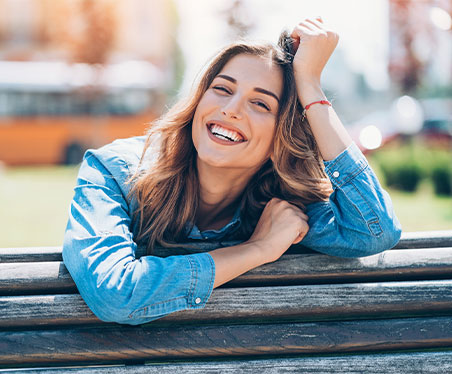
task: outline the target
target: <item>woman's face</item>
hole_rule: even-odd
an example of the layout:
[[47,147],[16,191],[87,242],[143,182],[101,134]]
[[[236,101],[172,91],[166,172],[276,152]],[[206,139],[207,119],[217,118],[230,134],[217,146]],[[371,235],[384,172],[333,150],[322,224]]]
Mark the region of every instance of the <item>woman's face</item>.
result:
[[276,120],[283,88],[281,68],[272,64],[270,59],[251,55],[241,54],[232,58],[215,78],[199,102],[194,116],[192,128],[192,139],[198,155],[198,163],[205,163],[212,167],[242,169],[246,173],[255,173],[271,155],[272,145],[275,132]]

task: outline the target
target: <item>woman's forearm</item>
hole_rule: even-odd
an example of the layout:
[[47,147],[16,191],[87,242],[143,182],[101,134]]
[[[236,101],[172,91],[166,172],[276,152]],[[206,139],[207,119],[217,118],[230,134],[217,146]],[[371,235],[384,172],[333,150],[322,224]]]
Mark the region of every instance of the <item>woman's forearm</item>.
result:
[[[320,85],[322,72],[326,64],[337,45],[339,40],[339,36],[323,24],[321,17],[313,19],[306,19],[298,24],[294,29],[291,35],[293,39],[295,54],[293,62],[293,66],[299,100],[304,107],[316,101],[326,99]],[[325,161],[332,160],[348,147],[353,142],[332,107],[327,105],[315,104],[310,107],[306,114],[322,156]]]
[[262,258],[260,249],[257,243],[251,242],[246,242],[235,246],[220,248],[209,252],[213,259],[215,264],[215,275],[214,288],[215,288],[237,277],[244,273],[265,263]]
[[[353,141],[335,111],[333,107],[327,105],[315,104],[307,110],[306,115],[314,136],[319,147],[322,157],[325,161],[332,160],[347,148]],[[326,99],[325,95],[322,90],[319,82],[305,82],[302,79],[298,80],[297,89],[300,102],[304,107],[313,102]]]

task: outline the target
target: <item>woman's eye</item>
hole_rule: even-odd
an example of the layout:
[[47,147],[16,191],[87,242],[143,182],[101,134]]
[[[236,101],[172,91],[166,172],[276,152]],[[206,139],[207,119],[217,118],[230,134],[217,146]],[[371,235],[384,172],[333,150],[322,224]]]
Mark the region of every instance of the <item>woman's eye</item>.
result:
[[216,91],[224,92],[225,93],[230,94],[231,92],[226,87],[222,86],[213,86],[212,88]]
[[261,101],[254,101],[254,104],[268,111],[270,111],[271,110],[269,106],[265,103]]

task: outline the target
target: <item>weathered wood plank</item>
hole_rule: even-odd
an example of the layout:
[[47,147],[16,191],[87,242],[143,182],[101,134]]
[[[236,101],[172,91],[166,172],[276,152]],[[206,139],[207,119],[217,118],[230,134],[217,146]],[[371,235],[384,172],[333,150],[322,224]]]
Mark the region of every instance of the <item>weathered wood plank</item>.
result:
[[[22,248],[0,248],[0,263],[13,262],[37,262],[60,261],[62,260],[61,253],[61,247],[32,247]],[[403,233],[400,242],[393,248],[398,249],[434,248],[443,247],[452,247],[452,230],[445,230],[441,231],[411,232]],[[297,253],[296,248],[291,253]],[[300,250],[301,254],[306,250]]]
[[[389,316],[407,316],[441,314],[452,314],[452,280],[443,281],[365,283],[351,284],[240,288],[227,288],[215,290],[205,308],[201,310],[190,310],[174,313],[160,320],[161,323],[185,323],[256,320],[303,321],[361,318],[382,318]],[[95,324],[100,322],[92,313],[78,294],[70,295],[26,296],[10,296],[0,297],[0,327],[7,328],[27,326],[82,324]]]
[[[230,282],[227,286],[266,286],[275,285],[362,282],[366,281],[431,279],[452,278],[452,247],[447,248],[437,248],[387,251],[378,255],[355,259],[344,259],[318,254],[285,255],[277,261],[254,269]],[[76,288],[63,262],[26,262],[0,264],[0,295],[42,294],[51,293],[71,293],[76,292]]]
[[59,261],[53,261],[51,262],[32,262],[6,263],[0,264],[0,295],[14,295],[38,293],[40,294],[55,293],[72,293],[77,291],[74,283],[68,271],[63,262]]
[[0,248],[0,263],[15,262],[35,262],[58,261],[62,261],[62,249],[59,245],[58,247],[29,247],[7,248]]
[[447,248],[435,248],[407,250],[393,250],[362,258],[341,258],[318,254],[284,255],[278,261],[256,268],[231,282],[232,285],[273,285],[359,282],[382,280],[401,280],[433,278],[438,279],[452,277],[452,247]]
[[411,232],[403,233],[400,242],[393,248],[400,249],[428,248],[439,247],[452,247],[452,230],[442,230],[440,231],[427,231]]
[[117,326],[109,328],[101,328],[62,330],[40,330],[0,332],[0,365],[40,365],[64,363],[104,363],[129,362],[184,358],[227,357],[302,354],[350,353],[374,351],[387,351],[452,347],[452,320],[448,316],[443,318],[372,320],[343,322],[297,323],[259,325],[184,326],[164,327],[139,326],[135,327]]
[[[318,374],[322,373],[337,374],[361,374],[365,373],[382,374],[398,374],[402,373],[417,374],[427,374],[452,373],[452,350],[443,352],[424,352],[389,354],[344,355],[332,357],[328,356],[305,357],[255,360],[240,360],[205,362],[158,363],[146,365],[130,365],[93,367],[31,369],[26,371],[27,374],[68,374],[72,373],[87,374],[172,374],[176,373],[193,374],[219,373],[226,374],[238,373],[243,374],[254,374],[259,373],[272,374],[305,373]],[[12,373],[13,370],[7,372]]]

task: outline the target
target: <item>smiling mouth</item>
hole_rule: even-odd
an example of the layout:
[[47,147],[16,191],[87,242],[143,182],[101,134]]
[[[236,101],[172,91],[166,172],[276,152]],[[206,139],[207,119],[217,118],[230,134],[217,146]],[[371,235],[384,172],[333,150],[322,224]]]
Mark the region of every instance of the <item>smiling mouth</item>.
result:
[[208,129],[212,135],[219,139],[232,142],[237,143],[245,142],[246,141],[243,136],[239,133],[233,130],[227,129],[216,123],[211,123],[207,124]]

